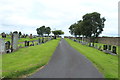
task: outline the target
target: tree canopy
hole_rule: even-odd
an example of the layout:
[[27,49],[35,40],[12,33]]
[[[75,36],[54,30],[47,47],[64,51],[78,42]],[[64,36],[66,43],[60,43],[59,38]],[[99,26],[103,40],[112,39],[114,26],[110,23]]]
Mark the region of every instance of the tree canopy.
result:
[[73,24],[69,27],[70,31],[68,32],[72,33],[70,34],[75,36],[80,35],[78,36],[83,35],[87,37],[98,37],[100,33],[102,33],[104,27],[104,23],[106,20],[103,16],[103,18],[100,17],[100,13],[94,12],[93,13],[89,13],[84,15],[82,18],[83,20],[78,21],[78,22]]
[[48,34],[48,37],[51,32],[51,28],[49,27],[42,26],[36,29],[38,35],[43,37],[44,34]]
[[76,38],[77,34],[79,36],[82,36],[80,35],[91,38],[95,38],[99,36],[102,32],[104,27],[104,23],[106,20],[103,16],[101,19],[101,14],[96,12],[92,12],[94,13],[88,13],[84,15],[83,14],[82,20],[77,21],[77,23],[72,24],[69,28],[70,31],[68,31],[72,34],[70,35],[74,35]]
[[61,30],[56,30],[51,32],[54,34],[54,39],[56,39],[57,34],[58,36],[63,34],[65,33]]
[[61,30],[56,30],[51,32],[55,35],[61,35],[65,33]]

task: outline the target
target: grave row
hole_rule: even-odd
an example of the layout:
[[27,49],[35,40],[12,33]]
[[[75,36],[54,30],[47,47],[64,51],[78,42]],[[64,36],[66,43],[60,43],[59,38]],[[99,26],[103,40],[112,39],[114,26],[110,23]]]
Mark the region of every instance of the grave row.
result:
[[97,44],[95,45],[92,44],[94,43],[91,43],[80,41],[73,39],[72,39],[73,41],[83,44],[81,45],[86,45],[90,47],[93,47],[97,49],[106,53],[112,54],[113,55],[117,54],[117,50],[116,46],[108,45],[103,45],[103,49],[102,46],[98,46]]
[[[37,42],[36,45],[40,45],[38,44],[44,43],[50,40],[52,40],[52,38],[47,39],[49,38],[43,39],[45,38],[40,39],[40,37],[38,40],[32,41],[24,41],[25,47],[32,46],[34,46],[35,44],[35,42]],[[32,44],[29,43],[32,42]]]
[[[5,42],[4,39],[0,39],[0,53],[9,53],[15,51],[19,48],[21,48],[21,46],[18,47],[18,41],[19,37],[18,39],[18,34],[14,33],[12,36],[11,42],[9,41]],[[52,40],[52,38],[48,38],[44,39],[45,38],[40,39],[40,37],[38,40],[32,41],[24,41],[24,47],[32,46],[41,44],[46,42],[50,40]],[[32,42],[32,44],[29,43]],[[36,41],[36,45],[35,43]]]
[[10,42],[10,41],[5,42],[3,39],[0,39],[0,53],[7,53],[12,52],[17,50],[18,49],[17,45],[18,47],[18,34],[14,33],[12,34],[11,43]]

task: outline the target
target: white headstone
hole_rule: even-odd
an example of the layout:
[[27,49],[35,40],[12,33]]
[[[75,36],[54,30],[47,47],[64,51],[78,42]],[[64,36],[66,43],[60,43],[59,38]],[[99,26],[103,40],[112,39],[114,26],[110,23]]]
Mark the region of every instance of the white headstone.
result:
[[3,53],[5,53],[5,43],[3,39],[0,39],[0,51],[1,55]]

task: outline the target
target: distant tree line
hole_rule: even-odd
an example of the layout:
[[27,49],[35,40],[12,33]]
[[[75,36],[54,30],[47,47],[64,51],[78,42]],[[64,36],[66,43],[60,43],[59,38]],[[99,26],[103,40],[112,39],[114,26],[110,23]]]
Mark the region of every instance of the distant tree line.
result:
[[58,36],[63,34],[65,33],[61,30],[57,30],[53,31],[50,30],[52,29],[49,27],[42,26],[36,29],[38,35],[42,37],[45,37],[43,36],[47,34],[48,37],[50,33],[51,35],[51,32],[54,34],[54,36],[55,40],[57,35]]
[[72,24],[69,28],[70,31],[69,31],[71,35],[74,35],[75,37],[80,36],[78,37],[82,36],[84,38],[85,37],[90,39],[91,40],[89,41],[94,43],[96,37],[97,38],[102,32],[104,27],[104,23],[106,20],[103,16],[101,19],[101,14],[97,12],[92,12],[94,13],[88,13],[84,15],[83,14],[82,20],[77,21],[77,23]]

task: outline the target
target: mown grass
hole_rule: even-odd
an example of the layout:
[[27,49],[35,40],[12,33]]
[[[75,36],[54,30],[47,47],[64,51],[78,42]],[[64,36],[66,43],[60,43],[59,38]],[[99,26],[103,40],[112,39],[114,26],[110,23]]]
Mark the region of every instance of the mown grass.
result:
[[[19,42],[30,41],[38,40],[39,37],[30,39],[29,37],[26,38],[21,38],[17,41]],[[10,41],[11,43],[11,37],[2,38],[6,41]]]
[[70,45],[82,54],[92,62],[104,76],[106,78],[118,78],[118,55],[114,56],[109,54],[105,54],[105,53],[94,48],[85,46],[86,45],[82,45],[73,41],[69,39],[65,39]]
[[[94,43],[94,45],[101,46],[102,49],[103,49],[103,45],[109,45],[109,44],[103,44],[103,43]],[[116,46],[116,45],[111,45],[111,50],[113,46],[116,46],[117,51],[116,51],[118,55],[120,53],[118,50],[120,49],[120,46]],[[78,41],[82,41],[83,40],[77,39]],[[83,42],[86,42],[86,41],[83,41]],[[112,51],[112,50],[111,51]]]
[[24,75],[34,72],[37,69],[46,64],[47,64],[55,50],[60,40],[61,39],[55,39],[57,40],[48,41],[47,43],[43,44],[30,47],[26,48],[22,48],[17,51],[10,54],[6,54],[2,55],[2,62],[3,72],[2,70],[3,75],[2,76],[6,78],[16,78],[21,76]]

